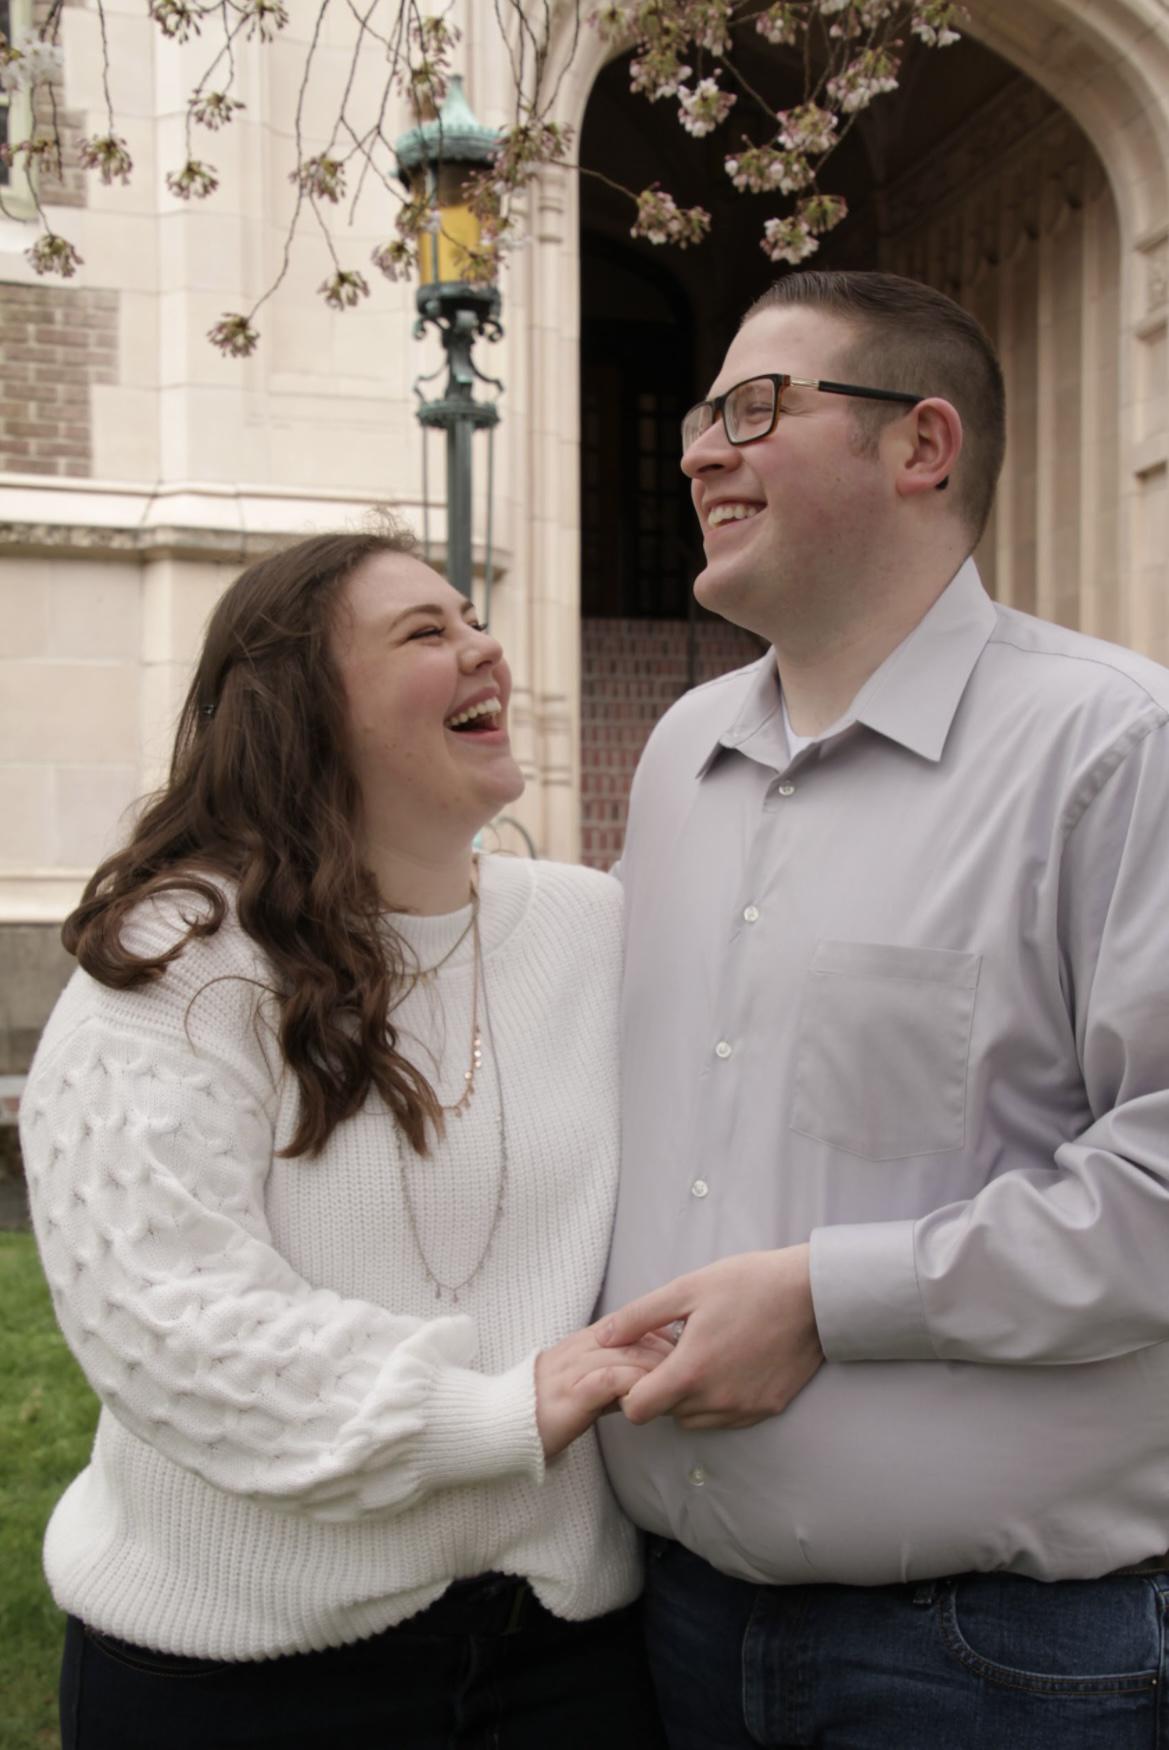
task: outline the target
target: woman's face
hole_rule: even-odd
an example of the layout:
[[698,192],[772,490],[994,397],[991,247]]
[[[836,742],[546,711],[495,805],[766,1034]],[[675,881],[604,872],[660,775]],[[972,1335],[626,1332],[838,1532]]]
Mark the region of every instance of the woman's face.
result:
[[366,832],[377,839],[425,854],[468,843],[476,831],[523,792],[523,780],[510,749],[507,720],[511,678],[499,644],[478,621],[472,604],[435,572],[413,556],[387,552],[370,556],[355,570],[342,590],[332,636],[333,653],[347,696],[351,757],[362,795]]

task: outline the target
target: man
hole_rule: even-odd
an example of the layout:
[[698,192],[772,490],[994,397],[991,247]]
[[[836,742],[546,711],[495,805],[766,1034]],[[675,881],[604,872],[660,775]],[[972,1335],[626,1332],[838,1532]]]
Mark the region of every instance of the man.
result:
[[987,519],[1005,442],[1001,372],[987,339],[969,315],[929,288],[882,274],[799,273],[782,280],[748,312],[707,398],[686,417],[683,460],[705,540],[700,601],[771,642],[767,658],[686,695],[655,730],[636,777],[622,871],[627,901],[624,1180],[605,1300],[611,1343],[670,1328],[678,1345],[604,1429],[607,1461],[624,1506],[651,1536],[647,1611],[652,1652],[672,1750],[816,1745],[832,1750],[983,1750],[1150,1746],[1164,1734],[1169,1523],[1169,673],[1132,654],[992,604],[969,557]]

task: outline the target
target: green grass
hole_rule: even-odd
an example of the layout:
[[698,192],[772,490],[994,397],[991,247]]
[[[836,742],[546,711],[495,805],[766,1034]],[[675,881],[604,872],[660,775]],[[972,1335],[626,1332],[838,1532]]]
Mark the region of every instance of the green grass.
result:
[[31,1234],[0,1231],[0,1378],[4,1407],[0,1423],[0,1649],[0,1750],[54,1750],[59,1744],[56,1716],[56,1688],[63,1620],[50,1598],[41,1570],[41,1544],[46,1520],[65,1486],[87,1461],[97,1415],[97,1402],[59,1333]]

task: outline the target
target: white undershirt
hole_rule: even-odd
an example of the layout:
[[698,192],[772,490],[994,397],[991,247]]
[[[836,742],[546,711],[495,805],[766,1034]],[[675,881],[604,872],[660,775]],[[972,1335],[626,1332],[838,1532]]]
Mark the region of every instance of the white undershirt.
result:
[[802,751],[820,738],[816,735],[808,736],[803,736],[794,731],[790,719],[786,702],[786,698],[781,689],[781,705],[784,730],[787,742],[790,760],[794,760]]

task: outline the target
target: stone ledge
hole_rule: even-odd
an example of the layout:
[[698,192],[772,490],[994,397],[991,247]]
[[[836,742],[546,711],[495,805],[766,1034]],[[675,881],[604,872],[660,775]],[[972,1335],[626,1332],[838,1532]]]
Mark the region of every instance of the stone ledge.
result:
[[0,522],[0,552],[15,556],[44,555],[120,559],[129,557],[145,561],[164,558],[184,558],[242,562],[256,558],[296,536],[204,527],[159,526],[147,528],[107,527],[79,524]]
[[[183,559],[245,564],[319,531],[308,530],[243,530],[206,526],[164,526],[135,527],[69,523],[0,521],[0,557],[81,557],[100,561]],[[505,583],[511,564],[511,553],[495,547],[493,566],[493,588]],[[431,541],[429,565],[445,574],[446,550],[444,541]],[[472,575],[478,583],[485,578],[485,555],[478,543],[472,555]],[[419,537],[418,555],[425,558],[423,543]]]

